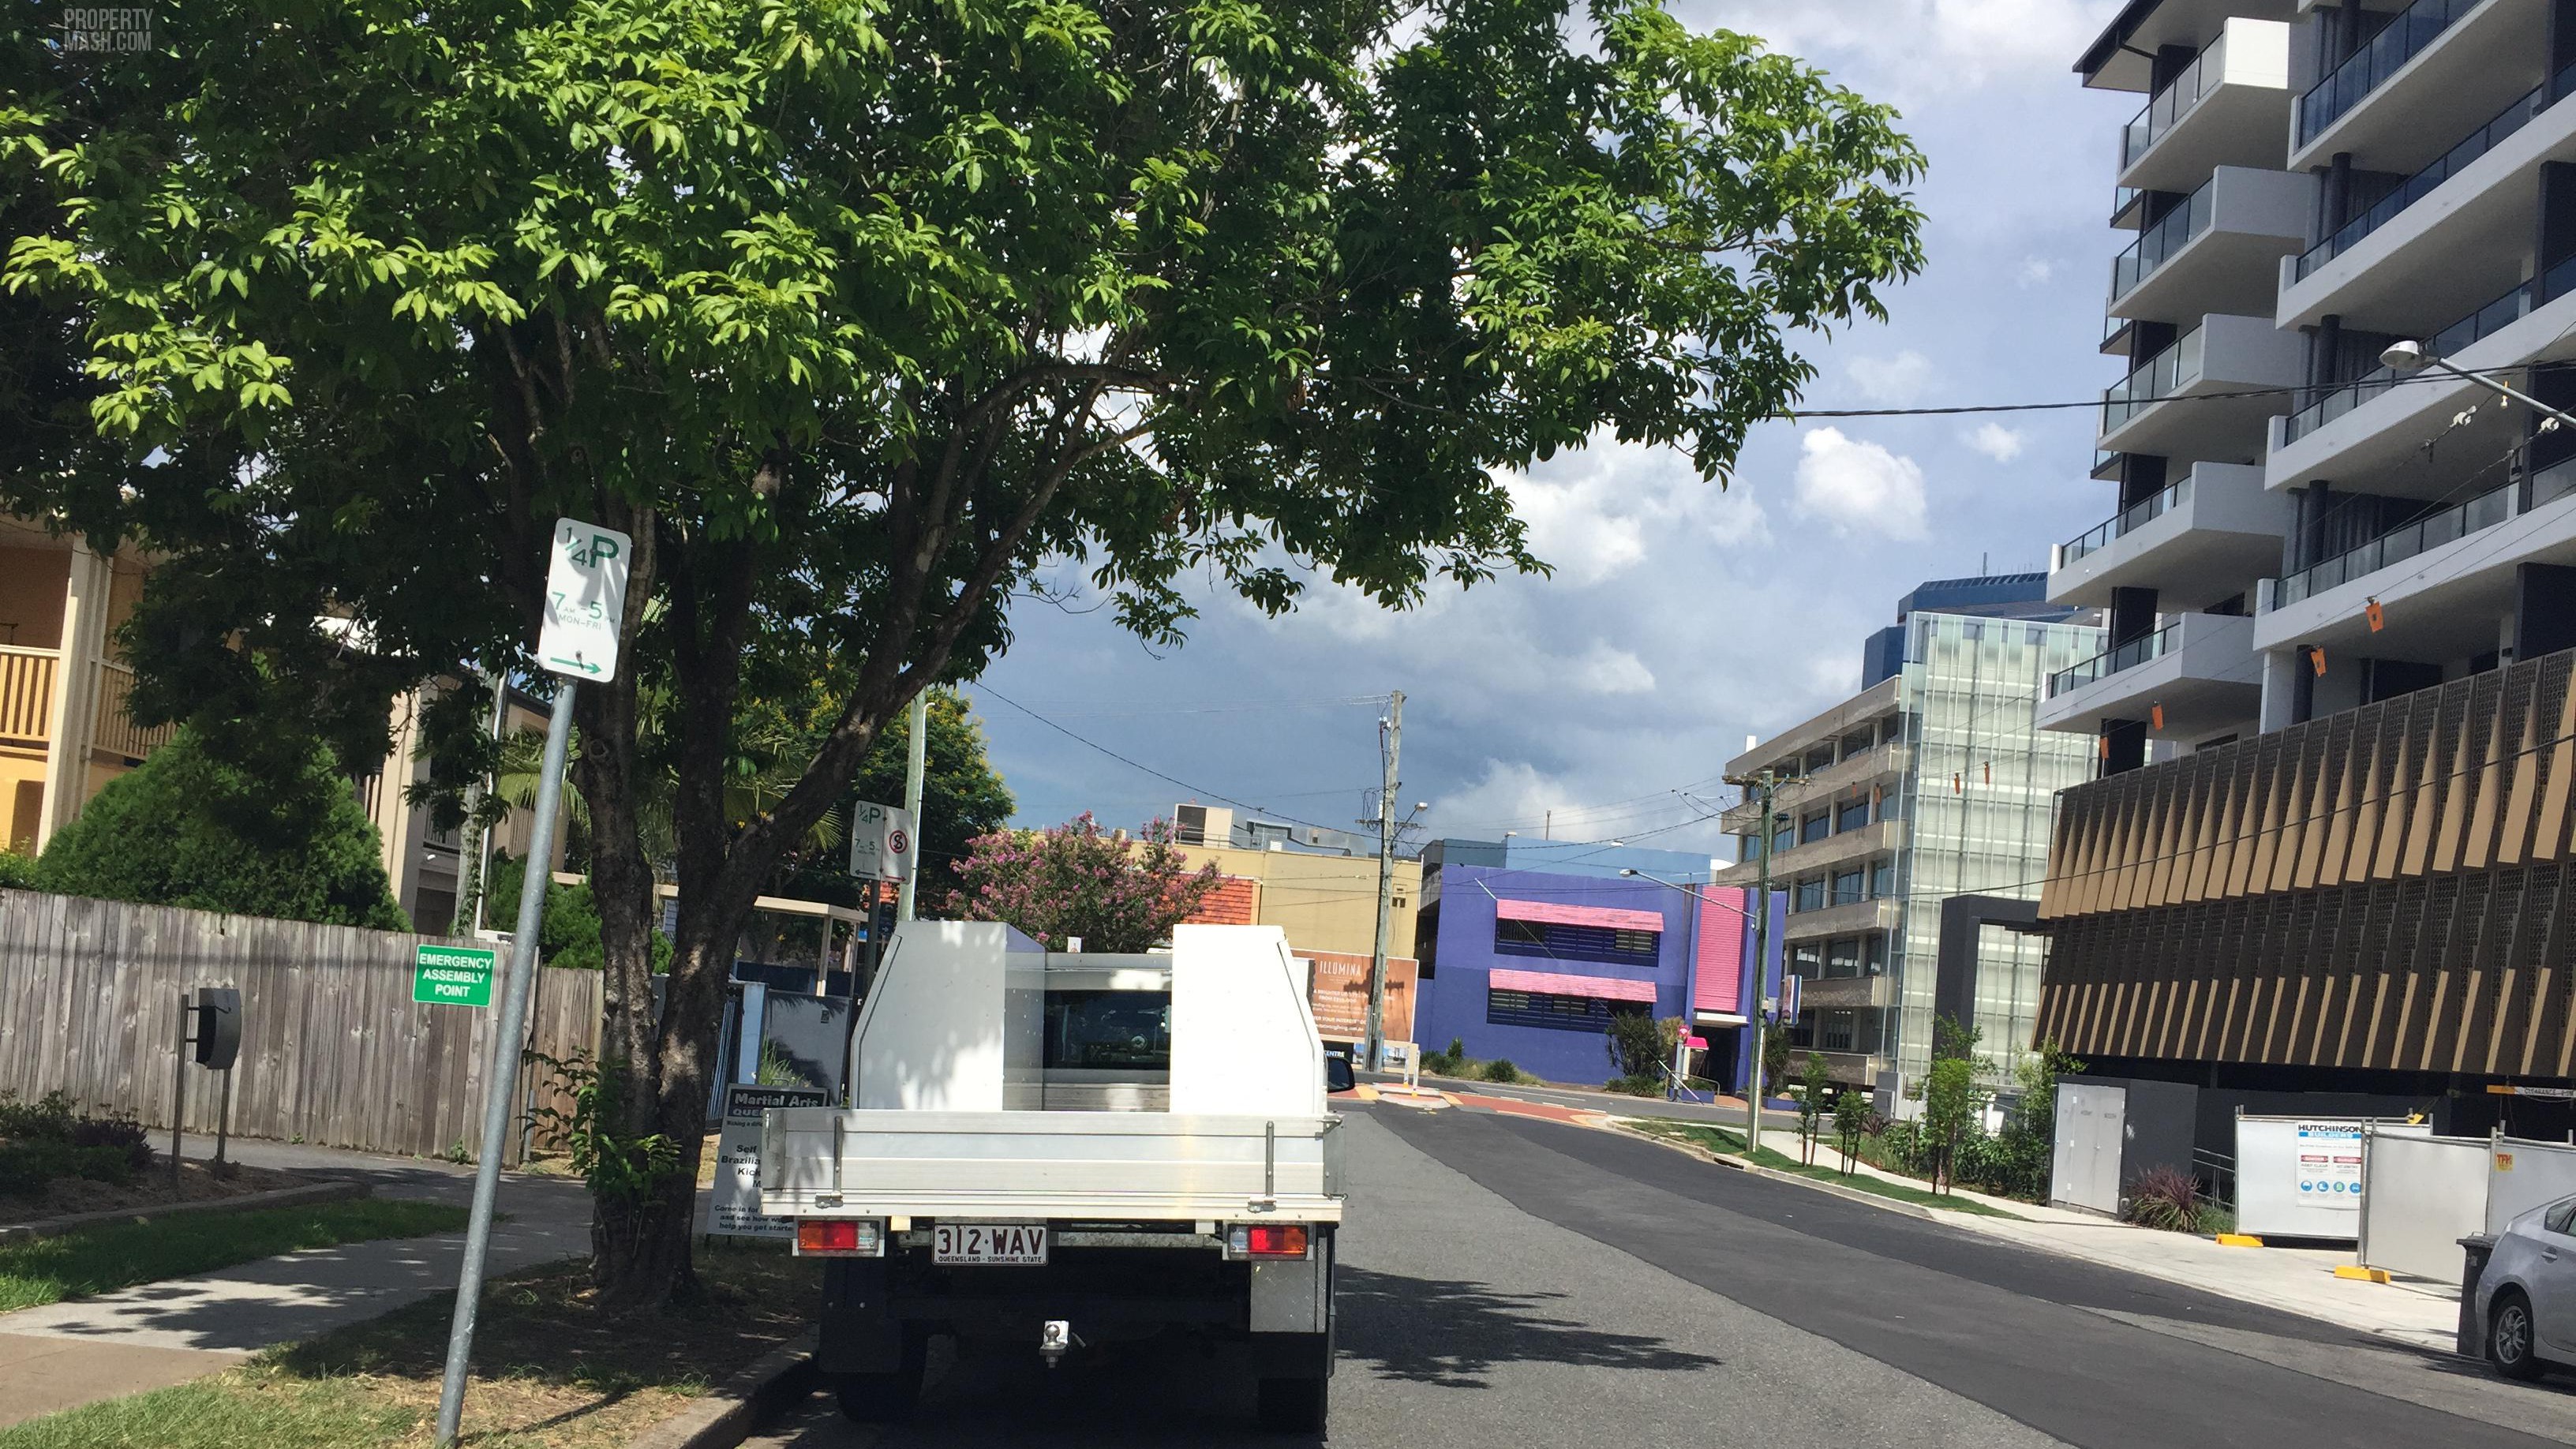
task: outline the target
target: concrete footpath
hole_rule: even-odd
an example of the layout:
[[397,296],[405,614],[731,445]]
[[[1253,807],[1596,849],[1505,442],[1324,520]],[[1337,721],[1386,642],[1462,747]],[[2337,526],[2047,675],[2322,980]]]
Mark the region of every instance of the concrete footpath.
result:
[[[202,1275],[168,1279],[85,1299],[0,1314],[0,1426],[89,1402],[183,1382],[236,1365],[254,1352],[368,1319],[437,1292],[454,1288],[465,1234],[439,1236],[357,1243],[284,1255]],[[559,1178],[504,1176],[489,1262],[495,1275],[588,1251],[588,1199],[580,1184]],[[470,1203],[473,1170],[444,1163],[236,1139],[227,1155],[250,1166],[364,1179],[376,1197]]]

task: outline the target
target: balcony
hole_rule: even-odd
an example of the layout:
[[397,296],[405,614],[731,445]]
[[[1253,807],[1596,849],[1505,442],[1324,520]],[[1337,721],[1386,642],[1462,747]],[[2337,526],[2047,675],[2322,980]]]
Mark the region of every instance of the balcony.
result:
[[[2388,194],[2299,257],[2290,280],[2293,284],[2303,281],[2462,174],[2517,135],[2576,84],[2576,66],[2571,66],[2519,97]],[[2487,171],[2517,175],[2524,167],[2508,163]]]
[[126,709],[135,679],[133,669],[118,662],[102,660],[100,666],[100,688],[94,724],[93,747],[96,751],[120,757],[138,764],[170,741],[176,727],[169,724],[148,729],[135,725]]
[[[2260,661],[2253,656],[2253,619],[2240,615],[2186,614],[2168,616],[2162,628],[2050,676],[2047,696],[2035,710],[2035,724],[2046,729],[2093,733],[2109,720],[2147,721],[2156,738],[2195,739],[2255,718],[2260,701]],[[2159,707],[2165,717],[2161,729],[2151,724]]]
[[2176,483],[2055,550],[2047,593],[2050,602],[2091,607],[2107,606],[2114,588],[2149,587],[2179,598],[2202,601],[2223,598],[2278,566],[2283,538],[2293,523],[2293,512],[2287,495],[2265,491],[2261,467],[2201,462]]
[[[1846,758],[1775,793],[1775,808],[1797,814],[1819,803],[1848,798],[1859,787],[1875,784],[1891,784],[1902,777],[1910,766],[1913,752],[1901,743],[1890,743]],[[1741,835],[1754,832],[1754,807],[1740,804],[1724,812],[1720,818],[1722,829]]]
[[0,746],[42,750],[50,741],[53,697],[57,683],[59,651],[0,645]]
[[2277,299],[2278,259],[2304,250],[2314,181],[2306,175],[2223,165],[2201,186],[2113,260],[2109,312],[2120,317],[2171,321],[2209,313],[2272,316]]
[[1892,976],[1881,973],[1857,976],[1802,978],[1799,992],[1801,1013],[1809,1009],[1832,1010],[1886,1008],[1897,1004],[1897,994]]
[[2336,152],[2351,153],[2357,166],[2406,174],[2428,163],[2444,145],[2491,115],[2499,99],[2537,84],[2545,66],[2547,6],[2523,0],[2415,0],[2299,99],[2289,166],[2296,171],[2327,163]]
[[1788,915],[1782,939],[1788,942],[1800,942],[1872,932],[1886,932],[1896,930],[1901,922],[1902,900],[1890,897],[1872,900],[1861,900]]
[[2123,134],[2120,186],[2144,190],[2181,191],[2198,185],[2216,166],[2277,167],[2281,157],[2281,137],[2291,111],[2289,83],[2290,25],[2232,17],[2215,40],[2131,121]]
[[[2203,316],[2171,345],[2105,392],[2099,446],[2113,452],[2250,462],[2262,456],[2268,418],[2290,406],[2287,393],[2262,394],[2259,390],[2292,387],[2302,380],[2306,347],[2300,335],[2275,328],[2269,316]],[[2197,399],[2186,406],[2166,406],[2176,399]],[[2253,396],[2226,396],[2251,391]]]
[[[2457,660],[2498,648],[2498,622],[2515,611],[2520,564],[2576,565],[2576,460],[2540,471],[2526,485],[2495,488],[2440,510],[2291,578],[2265,583],[2253,643],[2259,650],[2280,651],[2302,643],[2324,645],[2331,660],[2359,656],[2426,661]],[[2381,628],[2371,629],[2366,605],[2375,598],[2382,607]]]
[[[2266,461],[2266,487],[2278,490],[2324,476],[2359,491],[2402,496],[2436,497],[2456,485],[2456,475],[2422,466],[2424,445],[2438,436],[2485,459],[2508,448],[2521,417],[2486,406],[2493,394],[2448,374],[2426,373],[2401,381],[2385,368],[2377,369],[2309,400],[2276,423]],[[2434,353],[2468,370],[2493,370],[2576,357],[2576,258],[2533,281],[2522,283],[2438,330],[2425,329]],[[2481,405],[2468,432],[2460,428],[2457,416],[2470,405]]]
[[[1787,874],[1807,874],[1901,850],[1907,837],[1906,822],[1900,819],[1882,819],[1860,828],[1828,836],[1822,840],[1773,851],[1771,869],[1775,890]],[[1713,872],[1712,884],[1748,887],[1756,882],[1757,864],[1746,862]]]

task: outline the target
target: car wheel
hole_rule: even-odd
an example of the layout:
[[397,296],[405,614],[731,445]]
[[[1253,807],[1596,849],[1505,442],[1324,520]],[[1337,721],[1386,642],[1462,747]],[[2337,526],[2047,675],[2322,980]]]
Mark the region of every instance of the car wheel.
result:
[[2545,1367],[2536,1353],[2533,1313],[2528,1298],[2517,1289],[2507,1289],[2497,1292],[2488,1310],[2487,1357],[2498,1373],[2510,1379],[2529,1380],[2538,1378]]
[[1258,1385],[1258,1416],[1262,1426],[1272,1431],[1320,1435],[1326,1430],[1328,1407],[1329,1380],[1321,1378],[1263,1378]]

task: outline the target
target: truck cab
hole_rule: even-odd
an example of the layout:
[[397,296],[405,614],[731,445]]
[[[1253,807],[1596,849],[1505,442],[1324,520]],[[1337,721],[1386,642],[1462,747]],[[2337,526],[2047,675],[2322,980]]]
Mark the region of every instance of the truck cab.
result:
[[910,922],[897,930],[851,1039],[847,1107],[776,1109],[763,1119],[762,1211],[796,1220],[796,1252],[828,1258],[817,1368],[836,1379],[844,1412],[866,1422],[904,1418],[919,1394],[929,1340],[939,1335],[1023,1344],[1052,1366],[1102,1344],[1181,1331],[1247,1343],[1258,1367],[1260,1416],[1273,1427],[1318,1432],[1325,1426],[1332,1369],[1334,1236],[1344,1214],[1339,1119],[1326,1109],[1327,1090],[1348,1083],[1347,1063],[1328,1063],[1306,1000],[1301,968],[1276,927],[1179,926],[1168,953],[1059,954],[998,923]]

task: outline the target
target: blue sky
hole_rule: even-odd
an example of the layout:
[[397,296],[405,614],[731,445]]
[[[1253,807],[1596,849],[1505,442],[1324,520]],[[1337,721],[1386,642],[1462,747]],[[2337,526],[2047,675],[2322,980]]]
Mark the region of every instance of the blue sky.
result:
[[[2089,480],[2093,414],[2070,412],[1768,424],[1754,433],[1729,490],[1699,482],[1681,457],[1616,446],[1558,458],[1512,486],[1554,579],[1510,578],[1394,616],[1324,585],[1295,615],[1273,622],[1225,600],[1208,600],[1186,646],[1158,656],[1097,613],[1022,602],[1012,650],[983,682],[1070,731],[1200,789],[1197,795],[1091,749],[970,686],[1025,824],[1055,823],[1088,808],[1109,824],[1135,825],[1185,799],[1230,796],[1303,821],[1348,826],[1377,780],[1376,705],[1352,700],[1406,691],[1402,796],[1436,836],[1538,835],[1551,809],[1558,838],[1627,838],[1683,850],[1716,846],[1715,822],[1692,823],[1748,734],[1769,734],[1830,704],[1857,685],[1862,637],[1892,619],[1895,598],[1922,579],[2046,568],[2048,548],[2113,512],[2112,485]],[[1927,272],[1891,299],[1892,320],[1811,343],[1813,408],[1937,405],[2095,398],[2120,366],[2096,353],[2113,233],[2107,228],[2117,130],[2142,98],[2081,89],[2070,65],[2116,6],[2099,0],[1672,0],[1687,23],[1753,32],[1899,110],[1931,165],[1916,194],[1929,216]]]

